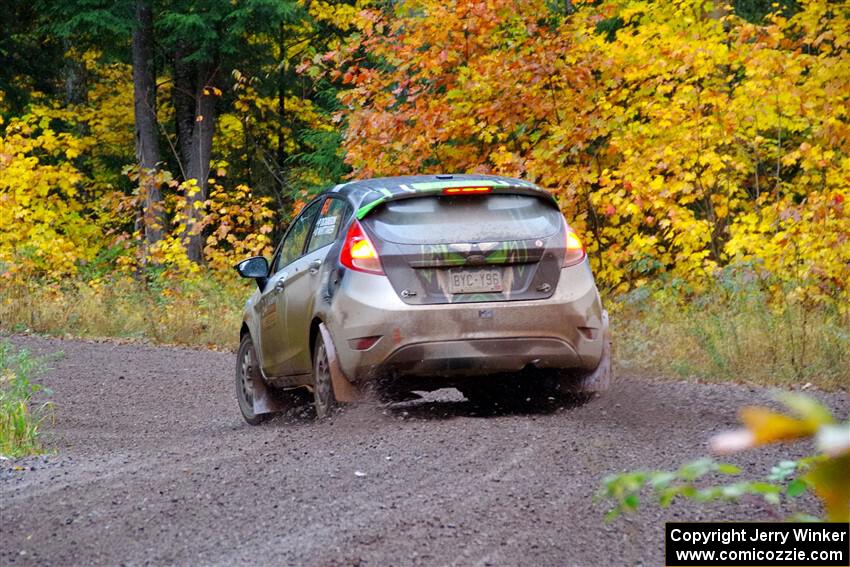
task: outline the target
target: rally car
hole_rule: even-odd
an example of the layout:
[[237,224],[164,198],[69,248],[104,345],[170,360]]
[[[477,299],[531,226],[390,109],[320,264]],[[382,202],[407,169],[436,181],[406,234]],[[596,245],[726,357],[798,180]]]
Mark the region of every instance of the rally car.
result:
[[254,279],[258,286],[245,305],[236,372],[237,400],[245,420],[255,425],[286,406],[285,389],[311,389],[317,416],[325,416],[339,402],[355,400],[367,385],[379,386],[381,392],[402,396],[409,392],[454,387],[472,399],[507,391],[504,386],[516,380],[531,388],[556,386],[556,391],[589,394],[608,389],[611,371],[611,349],[607,320],[580,236],[568,225],[551,194],[524,180],[483,175],[426,175],[360,180],[335,186],[316,197],[294,218],[271,258],[252,257],[235,266],[241,276]]

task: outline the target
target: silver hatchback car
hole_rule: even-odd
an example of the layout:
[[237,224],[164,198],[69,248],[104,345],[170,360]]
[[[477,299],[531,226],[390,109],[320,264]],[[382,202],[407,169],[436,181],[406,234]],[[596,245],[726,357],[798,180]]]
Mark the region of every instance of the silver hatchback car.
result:
[[[553,196],[529,182],[503,177],[476,175],[439,175],[370,179],[337,185],[311,201],[291,223],[269,263],[265,257],[248,258],[235,266],[241,276],[256,279],[257,288],[245,305],[236,373],[237,398],[244,418],[253,425],[286,408],[292,389],[311,389],[317,415],[323,418],[337,402],[356,401],[368,384],[388,399],[401,399],[413,392],[454,386],[470,399],[527,394],[528,388],[585,395],[608,389],[611,371],[611,349],[608,324],[581,240],[565,221]],[[525,388],[522,394],[511,393],[518,384]]]

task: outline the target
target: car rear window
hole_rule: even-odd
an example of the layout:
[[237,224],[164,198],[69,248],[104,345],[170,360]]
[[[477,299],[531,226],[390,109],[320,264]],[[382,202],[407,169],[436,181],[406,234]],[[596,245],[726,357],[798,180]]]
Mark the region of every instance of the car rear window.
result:
[[428,196],[388,202],[365,221],[380,239],[401,244],[444,244],[462,242],[488,242],[549,237],[559,230],[562,220],[560,212],[551,204],[533,196],[525,195],[495,194],[468,196]]

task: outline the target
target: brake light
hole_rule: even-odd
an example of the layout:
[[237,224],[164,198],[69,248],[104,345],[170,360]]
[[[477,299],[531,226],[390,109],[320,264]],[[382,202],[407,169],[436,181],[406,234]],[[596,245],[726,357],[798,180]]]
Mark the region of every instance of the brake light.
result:
[[579,263],[586,257],[586,251],[584,246],[577,234],[572,228],[567,227],[566,234],[566,240],[564,266],[571,266]]
[[490,193],[493,189],[489,187],[457,187],[455,188],[449,188],[443,189],[442,193],[446,195],[467,194],[475,194]]
[[384,274],[377,251],[364,231],[358,221],[354,221],[349,229],[344,242],[340,256],[340,262],[346,267],[353,270],[369,273],[382,275]]

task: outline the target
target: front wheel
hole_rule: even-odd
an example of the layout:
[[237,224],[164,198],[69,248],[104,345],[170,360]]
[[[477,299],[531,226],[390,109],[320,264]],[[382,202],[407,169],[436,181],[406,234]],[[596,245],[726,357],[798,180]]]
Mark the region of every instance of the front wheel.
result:
[[313,372],[314,385],[313,389],[315,410],[318,419],[324,419],[332,413],[337,404],[336,399],[334,395],[329,361],[326,347],[323,340],[321,333],[317,333],[314,345]]
[[242,414],[246,422],[252,425],[257,425],[267,420],[271,414],[254,414],[253,403],[257,380],[262,380],[259,370],[256,352],[250,335],[246,334],[241,339],[237,357],[236,378],[236,396]]

